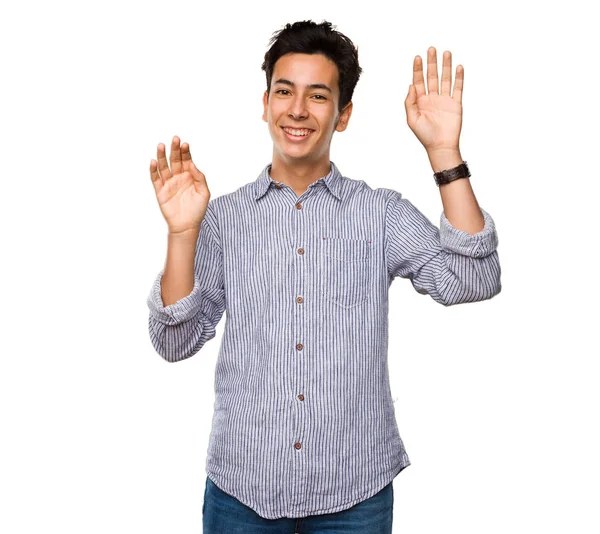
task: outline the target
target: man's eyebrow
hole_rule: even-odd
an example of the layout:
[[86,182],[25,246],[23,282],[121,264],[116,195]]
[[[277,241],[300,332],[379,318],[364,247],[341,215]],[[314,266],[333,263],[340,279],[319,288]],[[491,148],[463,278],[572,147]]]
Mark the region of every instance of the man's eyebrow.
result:
[[[315,84],[307,84],[306,88],[313,89],[323,89],[330,92],[332,95],[332,90],[327,85],[323,84],[317,84],[319,83]],[[295,88],[295,84],[289,80],[281,78],[274,82],[274,84],[281,84],[288,85]]]

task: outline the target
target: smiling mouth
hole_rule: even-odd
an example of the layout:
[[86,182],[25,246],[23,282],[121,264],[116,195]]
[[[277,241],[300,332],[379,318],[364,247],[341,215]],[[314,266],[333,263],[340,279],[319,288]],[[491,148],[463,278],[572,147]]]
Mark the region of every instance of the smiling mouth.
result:
[[281,127],[288,138],[289,139],[295,141],[301,141],[307,139],[314,131],[310,129],[304,129],[306,128],[298,129],[285,127]]

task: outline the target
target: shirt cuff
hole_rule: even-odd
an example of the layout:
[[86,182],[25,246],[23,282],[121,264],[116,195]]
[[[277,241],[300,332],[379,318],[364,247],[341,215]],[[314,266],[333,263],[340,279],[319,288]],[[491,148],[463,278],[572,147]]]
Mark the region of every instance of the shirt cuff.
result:
[[494,222],[490,214],[480,207],[481,212],[484,218],[484,227],[480,232],[473,234],[458,229],[453,226],[446,217],[442,210],[440,221],[440,240],[442,248],[448,251],[471,257],[478,258],[484,257],[489,255],[496,250],[498,243],[498,238]]
[[162,299],[161,290],[161,282],[164,268],[159,273],[154,282],[147,300],[147,304],[149,308],[151,316],[161,323],[172,326],[179,324],[192,318],[200,312],[201,308],[201,290],[198,278],[194,277],[194,286],[190,294],[182,298],[176,302],[165,307]]

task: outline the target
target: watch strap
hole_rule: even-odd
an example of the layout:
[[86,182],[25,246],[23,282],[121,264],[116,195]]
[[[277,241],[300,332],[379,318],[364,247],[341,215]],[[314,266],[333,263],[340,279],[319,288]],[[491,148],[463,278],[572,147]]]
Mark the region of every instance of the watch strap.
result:
[[453,181],[460,178],[467,178],[471,176],[471,174],[466,161],[463,161],[461,164],[454,168],[440,171],[434,174],[434,178],[437,186],[444,185]]

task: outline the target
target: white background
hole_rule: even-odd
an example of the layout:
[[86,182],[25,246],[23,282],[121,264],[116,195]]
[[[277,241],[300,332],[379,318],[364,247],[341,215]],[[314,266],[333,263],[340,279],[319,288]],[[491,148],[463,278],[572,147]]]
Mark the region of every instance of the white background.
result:
[[391,288],[389,365],[397,422],[412,464],[394,480],[394,533],[600,533],[599,347],[592,330],[598,323],[598,128],[597,21],[581,2],[426,2],[353,4],[349,2],[105,2],[19,2],[2,8],[1,143],[2,321],[0,385],[0,530],[4,533],[200,533],[206,457],[214,400],[214,369],[225,320],[220,321],[216,337],[192,358],[171,366],[152,349],[148,334],[146,297],[166,255],[166,224],[158,208],[148,169],[160,141],[169,146],[174,134],[189,142],[195,162],[206,175],[213,199],[254,180],[271,158],[272,142],[261,116],[265,76],[260,68],[271,34],[295,19],[329,20],[357,44],[363,73],[354,93],[354,109],[348,130],[334,134],[331,157],[345,176],[402,192],[438,227],[442,206],[425,150],[406,124],[404,102],[412,76],[412,58],[436,46],[440,71],[443,50],[452,50],[454,63],[465,66],[461,152],[470,165],[476,198],[497,222],[503,290],[492,300],[446,308],[414,290],[408,280],[397,278]]

